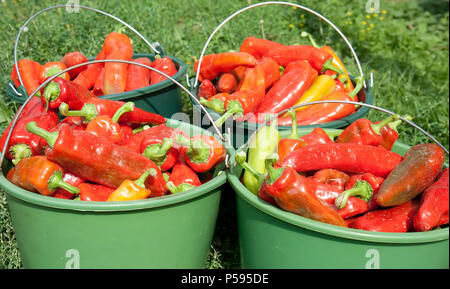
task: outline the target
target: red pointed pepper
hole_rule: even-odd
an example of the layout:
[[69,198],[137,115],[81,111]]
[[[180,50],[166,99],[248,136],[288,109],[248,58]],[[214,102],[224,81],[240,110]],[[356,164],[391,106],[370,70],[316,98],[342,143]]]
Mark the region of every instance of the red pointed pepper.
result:
[[[39,79],[39,73],[42,67],[40,63],[27,59],[22,59],[18,61],[18,67],[19,71],[24,87],[26,90],[28,95],[30,95],[38,88],[40,84]],[[11,78],[16,88],[20,87],[20,82],[17,73],[15,64],[11,71]]]
[[[87,68],[79,73],[75,79],[74,78],[73,82],[76,83],[89,90],[90,89],[94,86],[95,82],[101,73],[104,67],[104,63],[93,63],[95,64],[90,64],[86,66]],[[105,52],[102,46],[102,49],[95,59],[96,60],[104,60],[105,58]]]
[[[152,67],[157,70],[162,72],[169,76],[173,76],[178,72],[176,67],[174,63],[169,57],[165,57],[161,58],[158,56],[156,56],[154,62],[152,63]],[[152,85],[160,82],[165,80],[167,78],[166,77],[159,73],[151,70],[150,75],[150,85]]]
[[200,83],[197,96],[201,99],[202,98],[208,99],[213,96],[216,95],[216,89],[214,85],[211,81],[212,80],[205,79]]
[[257,38],[252,36],[246,38],[243,42],[240,47],[240,51],[249,53],[255,57],[255,58],[260,59],[267,55],[269,51],[275,49],[282,48],[285,46],[284,45],[277,42],[264,39]]
[[[202,81],[205,79],[213,80],[222,73],[229,72],[235,68],[239,66],[253,67],[257,64],[257,60],[251,54],[244,52],[223,52],[225,53],[211,54],[207,55],[202,58],[202,65],[199,76],[199,80]],[[194,69],[197,74],[198,68],[198,61],[195,62]]]
[[[70,52],[65,54],[61,60],[62,63],[66,65],[66,67],[70,67],[83,63],[88,62],[88,59],[82,53],[78,51],[73,51],[75,52]],[[83,71],[87,69],[87,66],[80,66],[80,67],[73,69],[68,72],[71,80],[75,79],[78,74]]]
[[[150,80],[151,70],[144,67],[139,66],[135,65],[129,65],[127,69],[127,77],[125,91],[129,91],[146,87],[150,85]],[[153,65],[150,59],[146,57],[140,57],[142,58],[137,58],[133,60],[134,62],[146,65],[150,67]]]
[[187,165],[183,163],[178,162],[173,168],[168,181],[167,186],[170,192],[173,194],[188,190],[199,186],[202,184],[199,178],[195,172]]
[[220,92],[221,93],[233,93],[237,87],[238,85],[236,78],[233,73],[227,72],[229,73],[224,73],[220,75],[219,79],[217,82],[216,87],[216,91]]

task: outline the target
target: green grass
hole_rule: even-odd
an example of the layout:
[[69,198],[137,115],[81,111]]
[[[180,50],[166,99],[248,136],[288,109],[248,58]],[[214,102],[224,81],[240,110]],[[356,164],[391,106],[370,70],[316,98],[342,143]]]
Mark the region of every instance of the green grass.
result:
[[[400,1],[380,0],[380,14],[368,14],[365,10],[366,0],[331,0],[323,1],[303,0],[295,2],[314,9],[334,22],[352,43],[361,62],[366,75],[374,73],[374,90],[375,104],[401,114],[413,115],[415,122],[432,134],[447,147],[449,146],[449,65],[449,0],[417,1]],[[117,16],[133,26],[151,41],[159,41],[168,53],[185,60],[189,64],[188,75],[193,75],[192,64],[198,57],[208,36],[220,22],[237,10],[257,1],[237,0],[232,1],[202,0],[178,1],[155,0],[151,1],[128,1],[110,0],[90,1],[82,0],[80,4],[101,9]],[[266,38],[287,44],[306,43],[299,35],[304,30],[311,32],[319,43],[330,45],[340,54],[352,73],[356,75],[357,69],[345,44],[325,23],[299,9],[276,5],[253,9],[238,16],[222,28],[210,44],[207,53],[238,50],[243,39],[250,35],[261,36],[260,20],[264,20],[264,30]],[[43,14],[30,24],[19,45],[19,58],[28,57],[41,62],[60,59],[67,51],[79,50],[88,55],[96,55],[106,34],[121,27],[112,20],[85,10],[69,14],[63,8]],[[5,89],[13,63],[13,49],[18,30],[31,15],[46,7],[66,2],[48,1],[23,1],[5,0],[0,3],[2,14],[0,18],[0,47],[3,52],[0,56],[0,132],[4,129],[13,116],[17,106],[5,97]],[[224,194],[215,237],[208,258],[208,268],[239,268],[239,259],[234,206],[234,195]],[[20,268],[21,264],[4,196],[0,191],[0,268]],[[405,125],[400,127],[401,141],[411,144],[428,141],[422,134]],[[144,42],[130,33],[136,51],[143,52],[149,51]],[[375,119],[385,116],[371,110],[368,118]],[[184,111],[190,112],[191,106],[185,98]]]

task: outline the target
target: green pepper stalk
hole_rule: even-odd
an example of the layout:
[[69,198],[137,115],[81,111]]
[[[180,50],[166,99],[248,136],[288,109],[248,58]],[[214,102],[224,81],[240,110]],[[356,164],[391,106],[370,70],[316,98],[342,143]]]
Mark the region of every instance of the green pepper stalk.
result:
[[84,104],[81,110],[75,111],[70,111],[69,109],[69,105],[63,102],[64,103],[61,103],[59,107],[59,111],[63,116],[70,117],[82,117],[84,122],[84,123],[88,123],[98,116],[98,112],[96,108],[95,104],[88,103]]
[[67,191],[72,194],[79,194],[79,189],[76,187],[67,183],[68,182],[63,181],[63,175],[61,171],[57,171],[49,178],[48,183],[48,187],[49,191],[53,192],[55,190],[59,188],[61,188]]
[[10,152],[13,157],[12,162],[15,166],[21,160],[25,158],[28,158],[32,156],[32,152],[30,147],[27,144],[19,143],[10,148]]
[[265,180],[267,176],[267,173],[261,173],[251,166],[246,162],[247,158],[247,154],[243,151],[239,151],[238,153],[237,151],[235,158],[237,163],[247,172],[248,172],[257,179],[258,187],[258,188],[261,187]]
[[353,188],[345,191],[336,197],[335,201],[335,205],[338,209],[342,209],[346,206],[348,199],[352,196],[357,197],[367,202],[372,198],[373,193],[373,189],[371,185],[366,181],[357,181],[353,187]]
[[207,107],[215,111],[220,114],[226,113],[225,112],[224,102],[222,100],[218,99],[214,99],[208,100],[204,98],[200,98],[200,103],[206,107]]

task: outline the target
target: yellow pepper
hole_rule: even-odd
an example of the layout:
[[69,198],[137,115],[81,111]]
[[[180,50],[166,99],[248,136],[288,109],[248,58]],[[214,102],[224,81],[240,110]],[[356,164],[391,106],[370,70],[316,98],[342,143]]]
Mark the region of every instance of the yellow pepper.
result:
[[114,191],[111,194],[106,201],[125,201],[145,199],[151,195],[151,190],[145,188],[145,182],[148,176],[156,176],[156,170],[152,168],[146,171],[139,179],[135,181],[131,180],[124,180],[118,188]]
[[[334,78],[328,75],[324,74],[317,77],[317,78],[305,92],[295,105],[316,101],[318,101],[335,90],[335,83]],[[304,106],[295,109],[296,111],[300,111],[305,109],[309,106]]]

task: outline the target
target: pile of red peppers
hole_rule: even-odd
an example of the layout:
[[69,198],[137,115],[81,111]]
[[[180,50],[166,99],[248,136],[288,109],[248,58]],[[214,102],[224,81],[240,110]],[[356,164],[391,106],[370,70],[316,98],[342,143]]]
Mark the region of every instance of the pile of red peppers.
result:
[[[220,126],[231,117],[238,121],[264,122],[266,115],[278,113],[299,104],[323,100],[358,101],[357,95],[363,84],[363,78],[356,78],[356,87],[354,87],[347,71],[340,59],[329,46],[318,47],[309,35],[312,41],[313,45],[284,45],[270,40],[248,37],[244,40],[238,52],[227,52],[207,55],[203,57],[200,69],[198,60],[194,68],[198,75],[201,82],[198,88],[198,96],[202,104],[222,115],[214,124]],[[356,108],[354,104],[324,103],[297,109],[297,124],[306,125],[325,123],[339,119],[355,112]],[[288,115],[279,116],[278,124],[289,126],[292,120]]]
[[[59,76],[75,85],[81,86],[89,90],[96,96],[115,94],[142,88],[158,83],[166,79],[164,76],[147,68],[135,65],[130,65],[122,63],[107,62],[101,63],[89,64],[75,68],[64,74]],[[171,58],[156,56],[153,62],[148,58],[143,57],[132,59],[133,53],[132,41],[124,33],[112,32],[105,37],[101,50],[94,60],[115,59],[131,61],[152,67],[164,73],[169,76],[175,75],[179,70]],[[35,61],[28,59],[22,59],[18,61],[18,67],[22,81],[29,96],[42,83],[48,78],[70,67],[88,62],[88,58],[78,51],[74,51],[66,53],[59,61],[50,61],[42,65]],[[45,100],[47,106],[57,106],[63,99],[58,100],[58,104],[54,102],[58,93],[66,88],[61,85],[56,78],[47,88],[37,93]],[[15,65],[11,72],[11,78],[15,86],[18,88],[20,84]]]
[[[91,91],[85,87],[67,79],[57,77],[45,89],[41,97],[34,97],[25,104],[13,130],[7,147],[5,147],[7,137],[11,129],[11,124],[3,133],[0,140],[0,148],[15,166],[7,173],[7,179],[14,184],[29,191],[56,198],[86,201],[121,201],[138,200],[179,193],[199,186],[212,178],[214,168],[224,160],[225,148],[214,136],[202,135],[187,136],[182,130],[167,126],[165,117],[135,107],[133,102],[115,101],[98,97]],[[51,89],[51,98],[45,98],[47,89]]]
[[[420,144],[410,147],[404,157],[391,150],[398,137],[397,127],[401,121],[396,115],[376,123],[366,119],[358,119],[337,135],[318,128],[301,137],[297,135],[295,120],[296,112],[290,111],[293,119],[292,133],[286,138],[279,140],[267,139],[267,142],[278,142],[272,145],[261,144],[262,151],[268,147],[276,147],[274,151],[265,158],[265,172],[252,167],[244,150],[237,152],[236,160],[245,170],[259,180],[256,189],[254,183],[242,181],[245,186],[262,200],[289,212],[318,221],[338,226],[370,231],[399,233],[429,231],[448,224],[449,220],[449,168],[444,168],[445,154],[441,147],[433,143]],[[250,161],[250,154],[258,154],[258,147],[251,149],[248,156]]]

